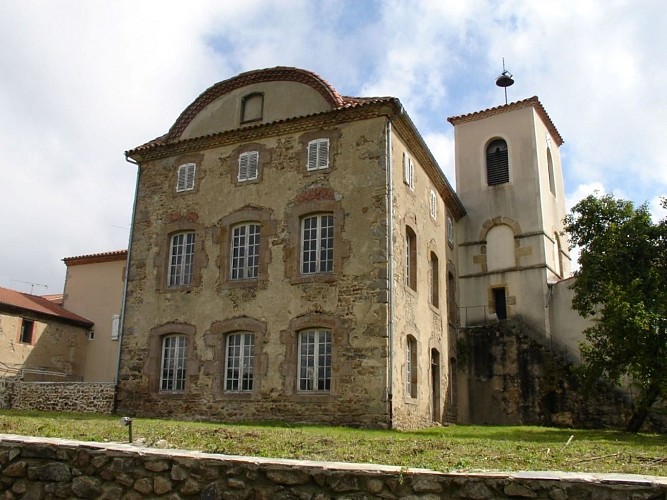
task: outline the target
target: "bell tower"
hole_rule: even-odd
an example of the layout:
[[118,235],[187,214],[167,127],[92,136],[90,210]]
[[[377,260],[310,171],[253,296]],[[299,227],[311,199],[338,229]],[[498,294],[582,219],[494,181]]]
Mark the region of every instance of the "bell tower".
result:
[[[468,213],[459,223],[457,233],[461,324],[470,326],[519,316],[538,331],[550,336],[551,329],[547,307],[553,283],[570,275],[570,261],[568,243],[562,235],[565,212],[565,198],[559,148],[564,141],[536,96],[524,100],[448,119],[455,129],[456,191]],[[497,85],[505,88],[513,83],[510,74],[504,70]]]

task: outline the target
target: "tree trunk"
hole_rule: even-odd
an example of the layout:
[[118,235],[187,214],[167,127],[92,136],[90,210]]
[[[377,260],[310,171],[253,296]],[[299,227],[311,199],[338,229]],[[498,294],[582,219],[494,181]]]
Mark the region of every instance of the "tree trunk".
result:
[[660,394],[659,386],[656,384],[650,386],[643,394],[638,403],[635,407],[626,428],[626,432],[638,433],[643,425],[647,417],[650,409],[657,399]]

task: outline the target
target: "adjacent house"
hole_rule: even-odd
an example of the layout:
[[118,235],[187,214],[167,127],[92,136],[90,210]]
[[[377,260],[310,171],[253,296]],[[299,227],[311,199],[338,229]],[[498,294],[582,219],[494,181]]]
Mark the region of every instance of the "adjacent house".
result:
[[[558,335],[553,326],[554,286],[569,275],[568,244],[563,239],[564,193],[559,151],[562,139],[537,97],[450,119],[456,134],[457,193],[451,186],[398,98],[344,97],[318,75],[296,68],[280,67],[244,73],[211,86],[183,111],[165,135],[125,153],[139,167],[121,340],[117,398],[119,411],[130,414],[218,420],[270,420],[408,428],[442,422],[460,406],[468,408],[471,390],[458,390],[456,341],[459,328],[520,316],[542,336]],[[458,415],[465,422],[468,409]]]
[[87,335],[83,361],[83,382],[114,382],[117,370],[119,329],[127,250],[115,251],[63,258],[67,270],[62,304],[67,310],[84,316],[94,323]]
[[93,326],[93,322],[68,310],[46,298],[4,288],[0,288],[0,341],[2,345],[0,352],[0,376],[18,378],[25,381],[75,381],[83,379],[84,369],[83,361],[88,333]]

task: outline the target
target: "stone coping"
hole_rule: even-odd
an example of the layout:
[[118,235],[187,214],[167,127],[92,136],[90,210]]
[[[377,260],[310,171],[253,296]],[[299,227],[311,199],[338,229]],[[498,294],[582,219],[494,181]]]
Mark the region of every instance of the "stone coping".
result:
[[656,476],[633,474],[609,473],[589,473],[550,471],[516,471],[512,472],[490,471],[465,471],[443,472],[426,469],[364,463],[330,462],[322,461],[253,457],[208,453],[187,450],[155,448],[135,445],[130,443],[82,441],[64,439],[6,434],[0,434],[0,442],[49,445],[73,448],[84,448],[139,455],[145,457],[150,455],[157,458],[200,459],[216,461],[222,463],[229,462],[244,464],[283,467],[297,467],[330,471],[350,471],[377,474],[425,475],[455,478],[459,477],[488,479],[510,479],[581,483],[590,483],[635,486],[650,486],[667,488],[667,476]]

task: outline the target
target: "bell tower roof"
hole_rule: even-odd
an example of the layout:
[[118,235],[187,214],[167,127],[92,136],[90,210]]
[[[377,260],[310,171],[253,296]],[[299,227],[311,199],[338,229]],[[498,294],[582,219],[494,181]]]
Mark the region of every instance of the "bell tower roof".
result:
[[523,100],[471,113],[450,117],[446,119],[454,126],[460,124],[475,121],[499,114],[529,107],[533,107],[544,123],[558,146],[562,145],[564,141],[548,114],[539,100],[537,95]]

